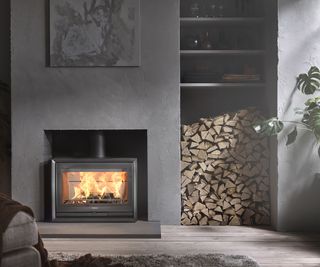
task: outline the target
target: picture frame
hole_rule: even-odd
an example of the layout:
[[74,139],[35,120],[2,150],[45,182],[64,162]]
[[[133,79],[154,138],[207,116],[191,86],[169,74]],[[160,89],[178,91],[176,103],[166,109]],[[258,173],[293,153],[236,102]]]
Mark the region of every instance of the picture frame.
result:
[[49,65],[52,67],[105,67],[140,66],[140,0],[49,0],[49,18],[50,60]]

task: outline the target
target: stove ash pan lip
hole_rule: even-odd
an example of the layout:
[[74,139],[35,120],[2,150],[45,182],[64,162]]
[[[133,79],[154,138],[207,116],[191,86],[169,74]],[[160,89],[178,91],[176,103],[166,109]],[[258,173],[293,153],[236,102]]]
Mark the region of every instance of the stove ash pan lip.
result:
[[[51,209],[49,221],[54,222],[133,222],[137,221],[137,158],[53,158],[51,161],[51,181],[50,186],[51,192],[49,201]],[[126,171],[128,174],[128,203],[115,205],[109,204],[65,205],[61,202],[62,194],[62,171]]]

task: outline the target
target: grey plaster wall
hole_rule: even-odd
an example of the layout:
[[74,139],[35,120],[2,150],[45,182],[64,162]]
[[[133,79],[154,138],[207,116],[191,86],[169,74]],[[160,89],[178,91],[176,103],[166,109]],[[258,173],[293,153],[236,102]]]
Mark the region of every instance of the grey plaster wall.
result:
[[40,165],[46,158],[46,143],[43,130],[66,129],[148,129],[148,176],[149,204],[148,211],[150,220],[159,220],[167,224],[178,224],[180,219],[179,136],[180,128],[179,87],[179,0],[141,0],[141,37],[142,65],[138,68],[46,68],[46,1],[40,0],[11,0],[12,18],[12,84],[13,124],[12,194],[14,198],[32,207],[40,221],[43,217],[43,185]]
[[[297,117],[291,109],[302,106],[306,99],[300,92],[294,92],[295,80],[298,73],[305,72],[313,65],[320,65],[320,15],[319,17],[320,4],[320,0],[279,0],[278,12],[279,20],[279,31],[278,42],[279,50],[278,54],[279,58],[278,75],[278,116],[283,119],[288,120],[292,120]],[[297,141],[293,146],[285,147],[286,137],[287,130],[283,135],[279,136],[278,157],[279,162],[278,167],[278,217],[277,228],[280,230],[318,230],[320,223],[320,211],[319,207],[320,199],[320,180],[315,177],[315,173],[320,171],[320,159],[318,158],[315,144],[312,140],[312,134],[307,133],[300,135]]]
[[[0,3],[0,80],[5,82],[9,84],[10,82],[10,0],[2,0]],[[4,161],[0,161],[0,192],[10,194],[10,183],[11,185],[10,176],[10,159],[8,158]],[[0,111],[7,113],[8,111],[8,99],[1,94],[0,97]]]

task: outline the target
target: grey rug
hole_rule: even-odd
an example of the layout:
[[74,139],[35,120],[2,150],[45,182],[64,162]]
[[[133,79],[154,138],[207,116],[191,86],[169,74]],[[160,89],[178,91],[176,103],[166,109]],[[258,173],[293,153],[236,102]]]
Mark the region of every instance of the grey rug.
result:
[[[112,263],[121,263],[128,267],[259,267],[259,264],[252,259],[246,256],[234,255],[212,254],[207,255],[196,255],[180,256],[158,255],[141,256],[115,257],[107,257],[112,259]],[[79,258],[80,255],[60,253],[50,253],[49,259],[55,259],[59,261],[70,261]]]

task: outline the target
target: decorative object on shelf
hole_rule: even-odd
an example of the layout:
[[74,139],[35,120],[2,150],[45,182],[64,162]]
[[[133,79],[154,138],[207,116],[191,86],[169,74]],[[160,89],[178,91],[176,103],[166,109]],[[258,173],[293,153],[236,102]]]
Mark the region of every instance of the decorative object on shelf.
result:
[[[286,144],[289,145],[295,142],[298,135],[298,130],[307,131],[313,133],[315,138],[319,143],[320,139],[320,96],[306,100],[304,109],[296,109],[295,112],[300,115],[302,115],[302,119],[298,121],[282,121],[275,117],[265,120],[259,122],[253,126],[255,131],[263,136],[271,136],[276,135],[281,132],[284,128],[284,124],[293,125],[292,130],[287,137],[287,141]],[[313,65],[307,73],[303,73],[298,76],[297,81],[296,88],[304,94],[307,95],[311,95],[315,93],[320,91],[320,71],[318,67],[314,66]],[[318,152],[320,158],[320,146]]]
[[201,16],[208,18],[209,17],[217,17],[218,15],[218,5],[217,0],[204,0],[206,1],[202,1],[202,6]]
[[246,63],[243,67],[243,73],[225,73],[222,78],[222,81],[225,82],[233,83],[246,82],[260,82],[262,79],[260,74],[257,74],[257,70],[256,69],[253,65],[247,64]]
[[70,66],[140,66],[140,0],[51,0],[50,1],[50,65],[66,67]]
[[223,1],[220,1],[219,5],[218,6],[218,15],[217,13],[218,17],[224,17],[225,15],[225,7]]
[[200,17],[200,6],[198,2],[199,1],[193,1],[193,2],[190,6],[190,13],[192,17],[198,17],[196,18]]
[[259,120],[264,119],[256,109],[244,109],[234,113],[227,113],[218,117],[201,119],[197,123],[182,126],[181,151],[181,173],[182,209],[181,224],[186,225],[266,225],[270,224],[270,203],[269,152],[267,139],[256,133],[252,128],[252,124]]
[[237,16],[251,16],[253,14],[254,6],[254,1],[246,0],[236,0],[235,4],[236,8],[236,12]]
[[243,74],[248,75],[252,75],[256,74],[257,70],[256,69],[253,65],[247,64],[245,64],[243,68]]
[[261,81],[261,75],[255,74],[247,75],[249,74],[224,74],[222,78],[223,82],[257,82]]
[[210,67],[210,65],[208,61],[203,61],[205,62],[201,62],[201,64],[195,64],[193,67],[192,71],[187,71],[183,73],[182,78],[182,82],[185,83],[215,83],[221,80],[221,73],[218,72],[217,69]]
[[210,69],[210,62],[206,61],[202,62],[200,63],[202,64],[195,64],[193,67],[194,72],[197,73],[208,73],[213,71],[211,70]]
[[220,80],[221,76],[219,73],[215,72],[187,72],[183,75],[182,80],[182,82],[185,83],[214,83]]
[[200,39],[198,35],[187,35],[189,36],[185,37],[184,41],[182,43],[182,47],[187,48],[185,49],[196,50],[200,48]]
[[209,17],[216,17],[217,15],[217,6],[216,2],[211,2],[208,7],[207,9],[209,14]]
[[202,42],[201,40],[201,45],[202,49],[209,50],[213,49],[213,46],[209,36],[209,32],[207,30],[203,35]]

